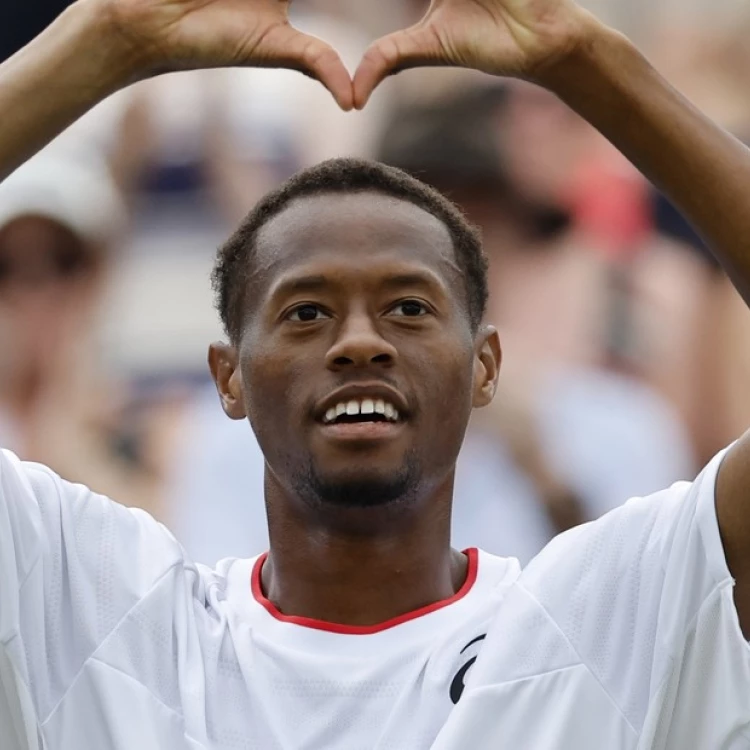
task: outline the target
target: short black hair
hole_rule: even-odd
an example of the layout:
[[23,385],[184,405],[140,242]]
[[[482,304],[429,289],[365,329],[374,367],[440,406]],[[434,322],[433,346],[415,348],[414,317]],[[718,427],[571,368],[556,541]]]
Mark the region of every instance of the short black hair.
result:
[[479,230],[470,223],[458,207],[437,191],[401,170],[375,161],[351,158],[339,158],[326,161],[298,173],[259,201],[230,238],[219,250],[212,275],[215,302],[227,335],[235,345],[241,337],[245,306],[245,292],[249,278],[249,270],[258,234],[262,227],[295,200],[300,198],[331,193],[375,192],[410,202],[436,217],[446,226],[453,242],[457,263],[464,276],[467,298],[467,307],[472,330],[476,331],[484,316],[488,298],[487,261],[483,251]]

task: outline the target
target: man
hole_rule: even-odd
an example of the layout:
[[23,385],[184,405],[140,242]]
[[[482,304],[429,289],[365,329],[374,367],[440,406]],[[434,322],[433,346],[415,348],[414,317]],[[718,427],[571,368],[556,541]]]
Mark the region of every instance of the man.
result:
[[[627,506],[558,538],[519,577],[514,561],[451,549],[449,537],[452,473],[470,411],[493,397],[501,358],[498,337],[481,319],[486,296],[485,269],[477,238],[449,202],[406,176],[375,164],[340,160],[302,174],[260,203],[220,254],[214,281],[231,343],[211,346],[209,361],[225,410],[232,419],[249,417],[265,456],[270,553],[253,561],[228,561],[215,572],[190,565],[173,539],[149,518],[61,480],[47,469],[2,453],[0,468],[0,672],[4,747],[105,748],[741,748],[750,742],[750,657],[741,631],[750,632],[750,515],[745,494],[750,472],[750,437],[742,439],[710,463],[699,479]],[[745,209],[750,160],[745,148],[695,111],[655,73],[629,43],[566,0],[436,0],[420,25],[374,43],[351,82],[333,50],[286,24],[286,3],[263,0],[80,0],[47,32],[0,70],[0,173],[6,174],[100,97],[136,78],[173,68],[236,64],[288,65],[320,78],[343,107],[364,106],[373,88],[391,71],[419,64],[451,63],[532,79],[554,91],[616,143],[687,213],[724,262],[741,291],[750,297],[750,213]]]

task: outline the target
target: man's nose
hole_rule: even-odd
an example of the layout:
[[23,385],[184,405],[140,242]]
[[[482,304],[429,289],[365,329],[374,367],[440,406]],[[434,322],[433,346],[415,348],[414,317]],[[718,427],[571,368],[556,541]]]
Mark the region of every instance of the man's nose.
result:
[[389,366],[396,362],[397,352],[394,346],[384,338],[369,315],[365,314],[351,315],[344,321],[339,330],[336,340],[327,353],[327,366],[331,369],[338,369],[349,366],[365,367],[371,364],[377,364]]

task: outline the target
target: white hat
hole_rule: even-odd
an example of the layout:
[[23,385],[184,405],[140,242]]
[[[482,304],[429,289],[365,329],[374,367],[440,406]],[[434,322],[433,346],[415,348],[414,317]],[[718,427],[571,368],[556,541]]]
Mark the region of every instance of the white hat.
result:
[[39,216],[53,220],[66,227],[86,241],[103,246],[109,245],[125,222],[125,207],[107,164],[95,153],[49,149],[41,152],[23,165],[0,184],[0,228],[18,218],[26,216]]

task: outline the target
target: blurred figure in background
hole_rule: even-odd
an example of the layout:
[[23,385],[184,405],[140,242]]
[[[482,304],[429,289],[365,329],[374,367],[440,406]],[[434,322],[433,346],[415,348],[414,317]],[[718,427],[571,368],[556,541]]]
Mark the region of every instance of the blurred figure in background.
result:
[[732,440],[731,426],[735,426],[726,411],[731,402],[735,408],[742,400],[729,401],[722,383],[737,366],[724,357],[725,339],[733,337],[732,325],[721,321],[725,295],[737,295],[725,275],[693,230],[671,204],[653,190],[649,199],[654,231],[632,266],[633,323],[639,332],[640,348],[635,365],[638,373],[672,405],[686,427],[697,463],[702,462],[708,454]]
[[122,202],[105,164],[94,154],[51,149],[37,156],[0,185],[0,339],[4,353],[0,370],[0,434],[5,445],[30,460],[42,462],[100,492],[113,495],[126,503],[144,505],[152,510],[157,488],[146,466],[132,450],[130,436],[123,432],[119,417],[127,396],[121,385],[109,377],[103,365],[98,338],[100,308],[114,260],[113,255],[126,219]]
[[[686,425],[699,465],[742,432],[750,414],[750,396],[746,387],[750,373],[750,322],[738,294],[701,240],[683,218],[660,196],[653,192],[649,201],[655,229],[633,267],[635,292],[639,298],[634,307],[642,340],[641,373],[677,410]],[[699,108],[747,143],[750,136],[750,100],[746,83],[750,68],[747,35],[750,24],[750,14],[745,3],[723,3],[716,7],[698,2],[681,6],[678,15],[674,4],[665,1],[656,8],[658,20],[650,24],[649,33],[655,62]]]

